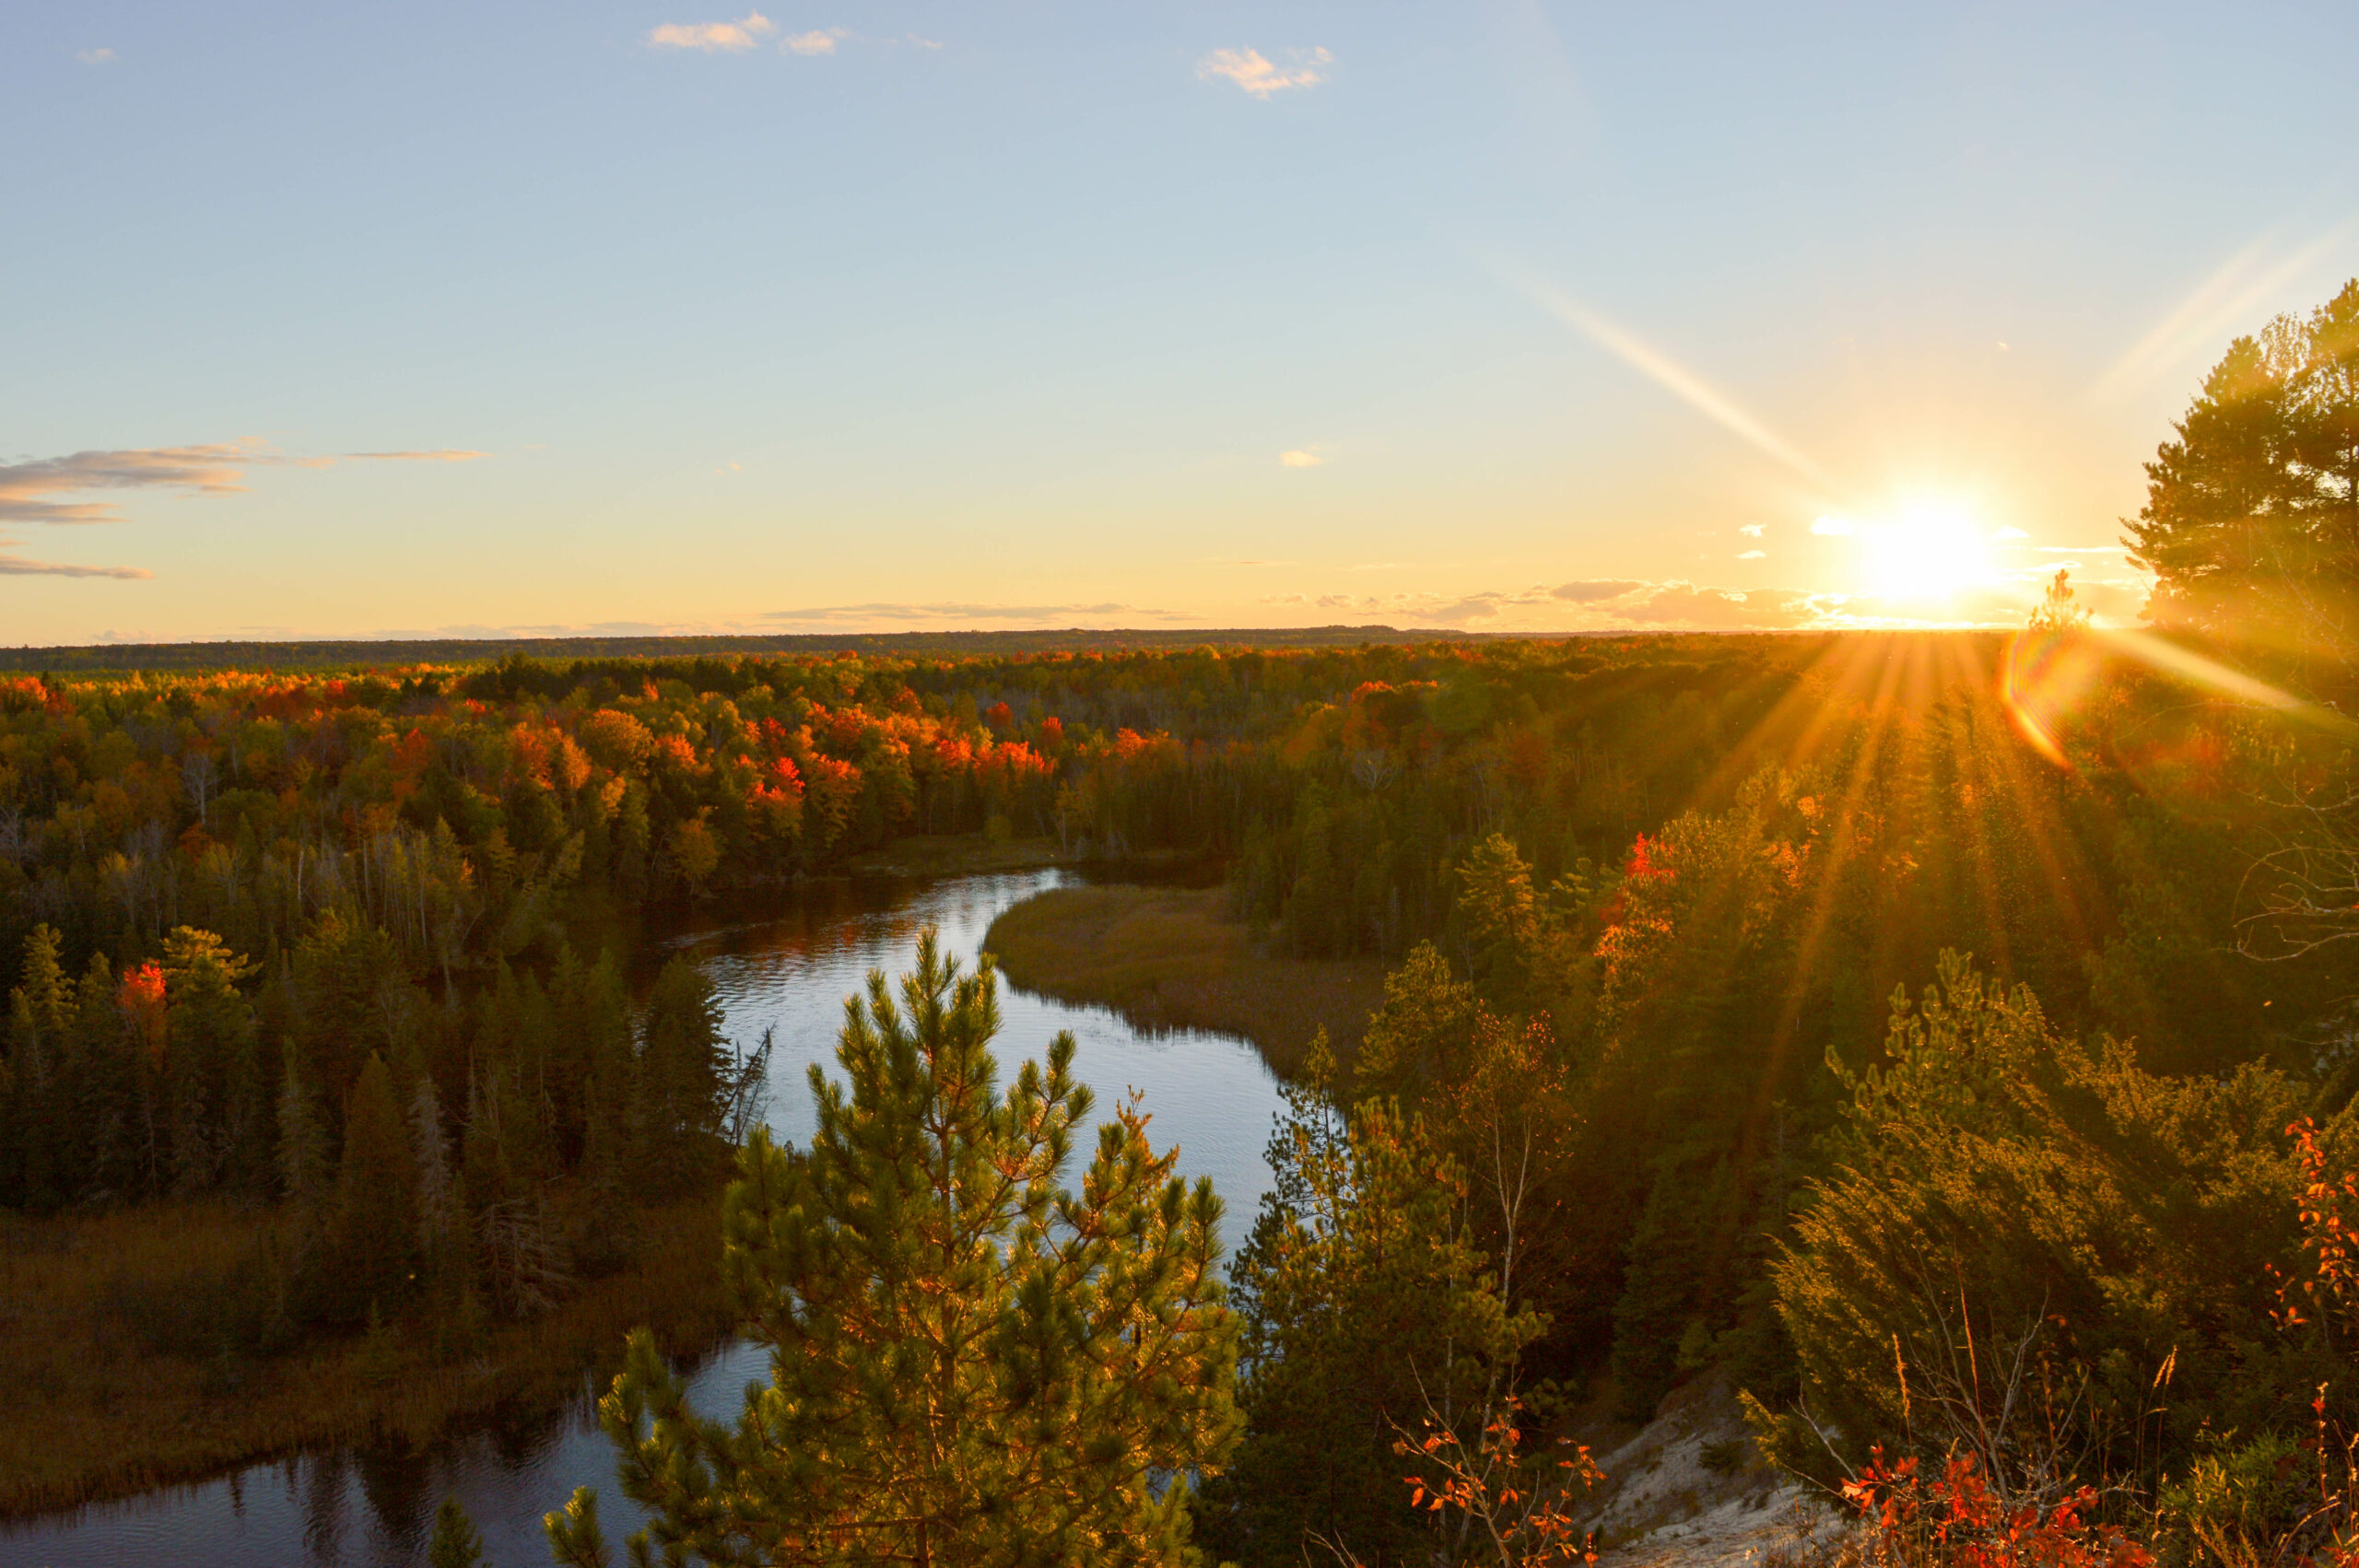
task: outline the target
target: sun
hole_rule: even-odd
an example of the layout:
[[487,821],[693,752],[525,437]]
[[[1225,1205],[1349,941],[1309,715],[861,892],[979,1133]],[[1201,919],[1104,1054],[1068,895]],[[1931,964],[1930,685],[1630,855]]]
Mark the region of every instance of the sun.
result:
[[1989,584],[1994,572],[1986,532],[1962,507],[1922,503],[1907,508],[1890,519],[1858,525],[1861,571],[1867,591],[1880,598],[1902,603],[1948,603],[1966,590]]

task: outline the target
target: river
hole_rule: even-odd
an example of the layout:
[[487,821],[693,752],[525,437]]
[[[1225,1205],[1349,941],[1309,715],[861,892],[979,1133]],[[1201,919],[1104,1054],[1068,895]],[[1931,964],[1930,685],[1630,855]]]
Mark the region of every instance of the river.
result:
[[[422,1562],[433,1513],[445,1494],[460,1497],[484,1538],[487,1562],[506,1568],[550,1562],[540,1519],[583,1483],[597,1487],[610,1540],[618,1543],[640,1521],[615,1484],[613,1449],[596,1426],[587,1387],[573,1403],[525,1425],[462,1432],[424,1451],[342,1448],[256,1466],[208,1481],[0,1527],[0,1566],[33,1568],[205,1568],[236,1563],[311,1568],[405,1568]],[[992,917],[1010,905],[1067,879],[1064,872],[1045,872],[917,882],[815,883],[761,919],[689,929],[668,940],[713,975],[734,1038],[749,1045],[767,1028],[776,1030],[768,1117],[778,1137],[804,1142],[815,1126],[805,1071],[816,1061],[830,1071],[844,997],[861,989],[872,967],[898,974],[910,964],[919,930],[936,924],[945,949],[971,965]],[[1250,1044],[1198,1031],[1147,1036],[1104,1010],[1072,1007],[1002,986],[1003,1031],[995,1045],[1003,1083],[1061,1028],[1076,1036],[1076,1074],[1097,1091],[1100,1116],[1129,1088],[1141,1090],[1156,1147],[1179,1143],[1183,1174],[1210,1176],[1228,1206],[1223,1239],[1234,1249],[1269,1183],[1262,1155],[1279,1104],[1275,1081]],[[695,1369],[693,1402],[707,1414],[734,1421],[745,1383],[767,1377],[763,1351],[742,1340],[723,1347]],[[1071,1182],[1093,1141],[1077,1138]]]

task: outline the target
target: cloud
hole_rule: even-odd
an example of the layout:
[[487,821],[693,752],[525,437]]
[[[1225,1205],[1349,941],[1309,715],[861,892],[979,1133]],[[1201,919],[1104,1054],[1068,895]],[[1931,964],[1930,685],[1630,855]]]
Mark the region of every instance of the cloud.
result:
[[1766,557],[1766,552],[1760,549],[1753,549],[1740,553],[1737,558],[1743,560],[1762,559]]
[[837,41],[850,35],[847,29],[839,28],[816,29],[783,38],[780,42],[780,51],[804,56],[818,55],[832,55],[836,51]]
[[1279,460],[1282,465],[1288,468],[1308,468],[1319,466],[1325,461],[1312,450],[1291,450],[1281,453]]
[[[1860,595],[1807,591],[1792,588],[1737,589],[1683,580],[1592,579],[1520,590],[1446,593],[1274,595],[1262,601],[1272,605],[1314,605],[1320,610],[1402,624],[1426,622],[1540,636],[1629,630],[1728,632],[1816,630],[1926,626],[2019,626],[2046,578],[2036,572],[1966,591],[1936,616],[1920,605]],[[2145,586],[2137,582],[2088,582],[2075,578],[2075,587],[2091,589],[2090,603],[2109,617],[2132,614]]]
[[173,488],[205,495],[229,494],[243,490],[241,469],[258,460],[255,440],[194,446],[115,451],[92,451],[0,466],[0,521],[57,524],[85,524],[116,521],[115,508],[103,502],[61,501],[52,497],[98,490]]
[[1766,525],[1758,523],[1739,526],[1738,532],[1742,534],[1755,538],[1763,537]]
[[830,629],[960,628],[985,623],[1018,622],[1035,627],[1047,625],[1116,624],[1109,616],[1185,624],[1203,619],[1192,613],[1161,610],[1118,603],[1015,605],[950,602],[923,603],[882,603],[810,607],[763,613],[757,619],[779,628],[804,626]]
[[663,23],[652,29],[646,40],[651,47],[696,50],[708,53],[746,51],[756,47],[758,38],[775,30],[775,24],[757,11],[751,11],[741,20],[695,24]]
[[0,539],[0,576],[52,576],[72,578],[97,578],[124,579],[148,579],[154,573],[142,568],[123,567],[103,567],[46,562],[4,553],[13,542]]
[[244,491],[243,470],[255,466],[329,467],[343,462],[464,462],[485,455],[478,451],[456,450],[367,451],[304,458],[271,453],[259,439],[179,447],[82,451],[61,457],[0,465],[0,521],[68,525],[120,521],[121,512],[108,502],[55,498],[97,491],[162,488],[214,497]]
[[2025,531],[2011,526],[2003,526],[1990,535],[1991,541],[1995,543],[2025,539],[2030,537]]
[[1831,515],[1818,517],[1811,525],[1811,533],[1820,536],[1852,536],[1857,532],[1856,526],[1847,519]]
[[1627,579],[1599,579],[1567,582],[1550,591],[1550,598],[1578,603],[1591,603],[1618,598],[1649,585],[1641,581]]
[[1274,92],[1316,85],[1326,80],[1324,67],[1332,64],[1333,57],[1326,48],[1287,51],[1289,65],[1281,69],[1255,50],[1217,49],[1198,62],[1197,75],[1201,80],[1225,76],[1245,92],[1265,100]]
[[1743,590],[1701,586],[1681,580],[1595,579],[1515,591],[1488,591],[1449,595],[1432,593],[1322,597],[1319,606],[1363,614],[1456,625],[1496,620],[1539,633],[1655,627],[1708,630],[1784,630],[1827,623],[1841,605],[1837,598],[1790,590]]
[[76,58],[84,64],[98,65],[114,63],[117,57],[111,48],[101,47],[76,52]]

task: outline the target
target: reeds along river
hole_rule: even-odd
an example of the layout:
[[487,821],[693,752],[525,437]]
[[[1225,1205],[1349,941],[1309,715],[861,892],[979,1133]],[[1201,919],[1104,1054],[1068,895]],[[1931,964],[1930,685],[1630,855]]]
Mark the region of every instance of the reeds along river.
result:
[[[549,1562],[540,1520],[581,1484],[596,1485],[611,1539],[628,1533],[640,1521],[615,1484],[612,1448],[596,1427],[589,1387],[571,1405],[526,1422],[457,1434],[427,1451],[345,1449],[311,1454],[132,1500],[0,1527],[0,1564],[33,1568],[195,1568],[237,1563],[377,1568],[422,1562],[435,1507],[452,1493],[469,1509],[499,1568]],[[777,1137],[804,1142],[815,1126],[805,1071],[815,1061],[832,1071],[844,998],[861,989],[873,967],[896,975],[910,965],[920,929],[937,924],[945,948],[971,965],[992,919],[1004,907],[1064,879],[1051,872],[921,883],[816,883],[764,918],[683,932],[670,942],[709,966],[724,1001],[730,1033],[745,1046],[775,1028],[769,1114]],[[1275,1082],[1251,1046],[1229,1037],[1192,1032],[1148,1037],[1113,1015],[1023,994],[1002,984],[1003,1031],[995,1046],[1003,1083],[1061,1028],[1076,1036],[1076,1074],[1097,1091],[1100,1117],[1129,1089],[1141,1090],[1156,1147],[1179,1143],[1183,1174],[1211,1176],[1228,1207],[1223,1239],[1232,1249],[1241,1242],[1270,1177],[1262,1157],[1279,1103]],[[767,1377],[763,1351],[742,1341],[723,1347],[698,1366],[693,1393],[700,1410],[734,1421],[745,1384]],[[1076,1139],[1076,1164],[1092,1141]]]

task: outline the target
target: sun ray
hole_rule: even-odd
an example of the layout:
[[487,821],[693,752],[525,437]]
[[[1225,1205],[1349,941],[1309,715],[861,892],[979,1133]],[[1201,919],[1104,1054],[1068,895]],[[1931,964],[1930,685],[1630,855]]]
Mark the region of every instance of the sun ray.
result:
[[1738,404],[1734,399],[1637,335],[1565,294],[1525,275],[1520,269],[1501,264],[1494,269],[1551,315],[1578,331],[1706,416],[1829,494],[1839,488],[1822,467]]

